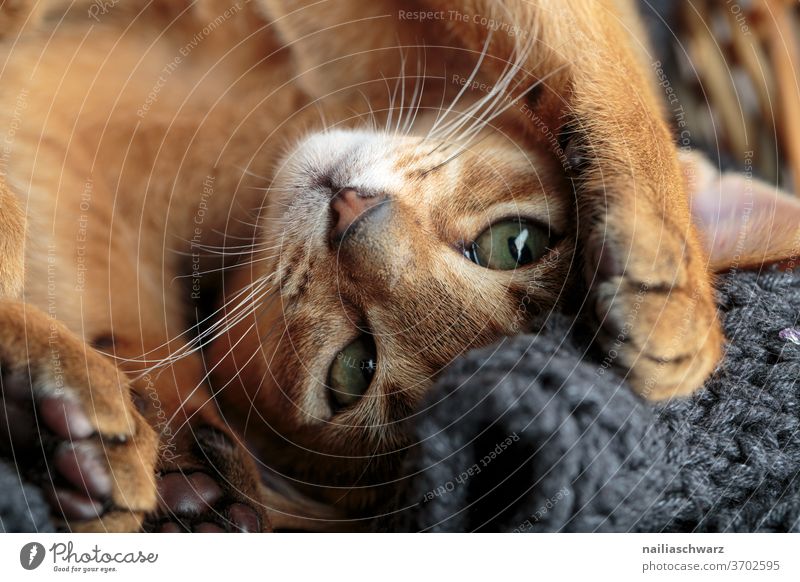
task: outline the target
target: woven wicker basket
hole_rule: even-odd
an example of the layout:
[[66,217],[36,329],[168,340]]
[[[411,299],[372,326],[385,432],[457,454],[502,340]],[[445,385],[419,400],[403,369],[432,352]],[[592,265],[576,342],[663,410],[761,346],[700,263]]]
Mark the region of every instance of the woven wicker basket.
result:
[[691,129],[693,142],[728,159],[732,166],[744,169],[751,167],[756,174],[785,188],[800,193],[800,41],[800,3],[796,0],[680,0],[678,34],[681,42],[674,55],[682,85],[680,97]]

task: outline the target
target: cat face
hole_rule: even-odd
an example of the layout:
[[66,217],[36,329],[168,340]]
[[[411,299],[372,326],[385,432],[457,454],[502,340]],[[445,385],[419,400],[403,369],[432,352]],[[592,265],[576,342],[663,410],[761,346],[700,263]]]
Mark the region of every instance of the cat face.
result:
[[277,171],[262,220],[265,255],[254,263],[276,291],[258,322],[261,367],[252,377],[262,375],[257,398],[265,423],[280,434],[277,445],[300,480],[327,486],[357,486],[345,503],[363,504],[375,485],[391,475],[398,456],[408,445],[404,425],[438,373],[464,351],[524,330],[530,316],[552,307],[564,292],[574,241],[569,198],[550,158],[523,151],[509,138],[488,130],[468,146],[368,130],[334,130],[307,136],[286,158]]

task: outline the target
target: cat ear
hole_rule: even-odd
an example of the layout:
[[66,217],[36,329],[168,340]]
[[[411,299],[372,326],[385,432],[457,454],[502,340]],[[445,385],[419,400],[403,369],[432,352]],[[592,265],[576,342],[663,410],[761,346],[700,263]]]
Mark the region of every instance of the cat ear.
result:
[[680,156],[685,178],[687,182],[693,220],[699,230],[709,256],[709,269],[716,271],[749,268],[797,256],[800,252],[800,200],[776,187],[741,173],[720,173],[717,167],[700,154],[692,152],[682,152]]

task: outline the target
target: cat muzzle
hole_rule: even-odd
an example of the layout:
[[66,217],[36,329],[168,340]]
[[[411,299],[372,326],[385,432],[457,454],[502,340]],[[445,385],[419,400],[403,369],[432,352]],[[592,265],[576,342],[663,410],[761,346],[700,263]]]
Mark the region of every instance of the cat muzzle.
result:
[[330,238],[333,247],[339,246],[345,238],[355,230],[356,224],[377,208],[385,205],[386,199],[384,195],[365,194],[353,188],[343,188],[332,197],[330,204],[331,225]]

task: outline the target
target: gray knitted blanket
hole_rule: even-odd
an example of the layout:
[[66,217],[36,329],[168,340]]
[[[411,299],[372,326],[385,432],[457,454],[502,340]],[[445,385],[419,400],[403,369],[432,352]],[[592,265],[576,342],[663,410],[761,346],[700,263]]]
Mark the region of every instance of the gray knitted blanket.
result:
[[[771,271],[764,274],[740,273],[720,280],[720,302],[729,342],[725,359],[706,387],[692,398],[655,406],[640,400],[610,369],[601,374],[580,330],[566,316],[550,316],[539,335],[509,338],[491,347],[469,353],[445,372],[424,403],[415,428],[420,444],[410,452],[396,500],[376,522],[378,529],[412,531],[800,531],[800,362],[800,346],[781,338],[780,331],[798,325],[800,310],[800,276]],[[53,529],[37,488],[28,485],[23,488],[12,466],[0,465],[0,531],[45,531]]]
[[384,529],[440,531],[588,531],[643,532],[800,531],[800,347],[780,332],[797,325],[800,313],[800,276],[771,271],[763,274],[745,273],[727,276],[720,281],[720,305],[729,342],[724,360],[704,389],[692,398],[654,406],[635,396],[620,379],[590,360],[581,337],[563,316],[550,317],[539,335],[510,338],[495,346],[468,354],[445,373],[425,403],[416,431],[421,444],[409,456],[402,492],[381,525]]

